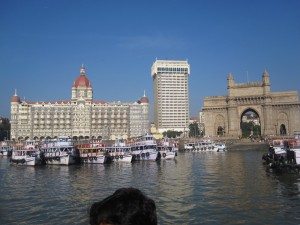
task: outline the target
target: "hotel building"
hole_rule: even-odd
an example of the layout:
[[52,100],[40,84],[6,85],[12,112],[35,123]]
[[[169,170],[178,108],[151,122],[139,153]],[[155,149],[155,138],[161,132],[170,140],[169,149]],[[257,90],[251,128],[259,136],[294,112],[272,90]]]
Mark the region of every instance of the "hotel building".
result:
[[17,140],[22,139],[38,139],[53,138],[59,136],[68,136],[75,139],[82,138],[95,138],[112,139],[133,137],[143,135],[150,131],[149,112],[149,99],[144,95],[139,101],[126,103],[124,102],[108,102],[93,100],[93,91],[92,86],[85,73],[85,68],[83,65],[80,70],[80,74],[75,80],[72,87],[72,94],[71,100],[58,101],[52,102],[32,102],[25,100],[21,101],[16,92],[11,99],[11,139]]
[[183,132],[188,131],[189,121],[189,106],[188,83],[188,79],[190,72],[190,66],[187,60],[182,61],[174,60],[156,60],[152,66],[151,74],[153,79],[154,87],[154,122],[157,129],[159,133],[170,130],[179,131]]

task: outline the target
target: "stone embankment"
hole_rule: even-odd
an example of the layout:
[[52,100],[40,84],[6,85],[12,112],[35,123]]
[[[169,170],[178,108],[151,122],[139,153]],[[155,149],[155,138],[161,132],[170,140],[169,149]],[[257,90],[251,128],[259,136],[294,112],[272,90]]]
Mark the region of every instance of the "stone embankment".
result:
[[239,142],[234,142],[226,144],[229,150],[254,150],[252,149],[260,150],[264,150],[268,151],[269,145],[267,142],[251,142],[237,141]]

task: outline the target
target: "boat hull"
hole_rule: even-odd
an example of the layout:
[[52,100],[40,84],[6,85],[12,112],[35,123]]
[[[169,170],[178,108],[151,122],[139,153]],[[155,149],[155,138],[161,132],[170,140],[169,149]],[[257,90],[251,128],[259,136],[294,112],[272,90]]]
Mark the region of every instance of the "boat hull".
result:
[[18,157],[12,157],[11,159],[11,163],[14,164],[22,166],[35,166],[40,165],[42,164],[42,160],[40,158],[36,157],[28,157],[24,158]]
[[48,165],[68,165],[75,164],[76,162],[75,157],[70,155],[65,155],[67,156],[61,156],[49,157],[45,157],[45,163]]
[[157,160],[158,152],[154,151],[146,151],[142,150],[144,151],[133,151],[132,153],[133,161],[155,161]]
[[[174,150],[173,152],[167,151],[161,151],[160,153],[159,151],[158,158],[159,158],[162,160],[169,160],[176,159],[174,158],[178,155],[177,154]],[[160,154],[160,157],[159,156]]]
[[88,164],[102,164],[110,162],[110,156],[98,155],[99,156],[87,157],[80,157],[80,161],[83,163]]
[[133,156],[129,154],[127,155],[112,155],[113,161],[114,162],[126,162],[131,163],[133,159]]
[[0,151],[0,156],[11,156],[11,152],[6,151],[2,151],[1,153]]

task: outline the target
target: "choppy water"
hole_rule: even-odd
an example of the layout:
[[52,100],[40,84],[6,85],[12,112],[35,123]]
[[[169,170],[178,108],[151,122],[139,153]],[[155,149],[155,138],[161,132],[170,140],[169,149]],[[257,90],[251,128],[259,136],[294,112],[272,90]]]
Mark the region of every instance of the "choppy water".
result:
[[120,187],[137,187],[156,202],[159,224],[300,224],[300,175],[278,175],[267,173],[260,158],[265,151],[253,150],[246,151],[229,151],[225,154],[219,153],[179,153],[176,160],[156,162],[137,162],[132,164],[88,165],[57,166],[25,167],[10,165],[6,158],[0,158],[0,224],[88,224],[88,211],[91,204],[104,198]]

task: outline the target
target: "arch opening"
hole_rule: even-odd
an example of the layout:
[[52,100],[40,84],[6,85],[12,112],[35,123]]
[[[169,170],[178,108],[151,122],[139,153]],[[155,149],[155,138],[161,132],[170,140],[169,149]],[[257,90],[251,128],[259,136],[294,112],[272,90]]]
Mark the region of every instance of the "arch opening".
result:
[[260,137],[261,135],[261,126],[260,119],[258,114],[255,110],[251,109],[248,109],[244,111],[241,116],[240,121],[241,134],[242,138],[251,138],[251,139]]
[[283,124],[281,124],[280,127],[280,135],[282,136],[287,135],[286,126]]
[[219,126],[217,130],[217,135],[219,136],[223,136],[225,132],[223,127]]
[[225,134],[225,120],[224,116],[219,114],[219,115],[216,116],[215,121],[215,132],[217,133],[215,133],[218,137],[226,135]]

